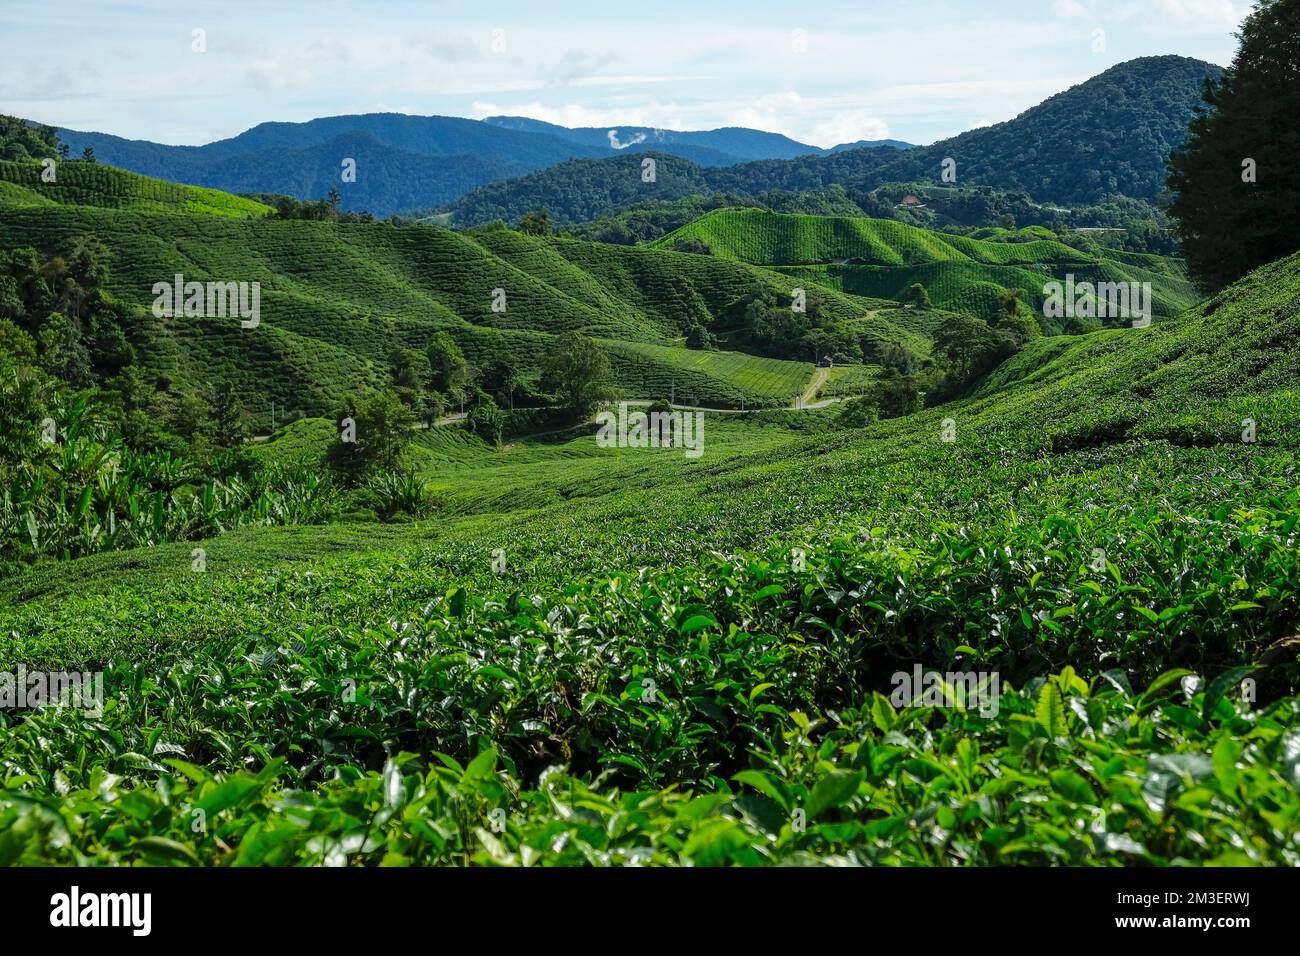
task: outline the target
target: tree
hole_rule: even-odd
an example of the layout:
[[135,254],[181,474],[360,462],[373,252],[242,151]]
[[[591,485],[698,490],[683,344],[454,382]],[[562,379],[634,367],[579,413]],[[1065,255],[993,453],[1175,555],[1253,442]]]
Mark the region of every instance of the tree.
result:
[[426,346],[426,355],[432,372],[431,385],[436,390],[451,393],[463,388],[468,379],[468,364],[462,351],[450,334],[445,331],[437,331]]
[[432,378],[431,364],[426,353],[413,348],[398,348],[390,355],[390,362],[395,386],[410,397],[410,404],[417,403],[426,385]]
[[925,286],[920,283],[914,283],[910,288],[904,303],[923,309],[929,309],[933,306]]
[[525,234],[539,236],[550,236],[553,231],[553,225],[547,209],[543,206],[542,210],[525,213],[519,221],[518,229]]
[[1027,309],[1022,309],[1020,305],[1028,301],[1029,295],[1023,288],[1003,289],[999,294],[1001,310],[994,325],[995,328],[1008,334],[1014,340],[1017,349],[1033,338],[1041,336],[1042,330],[1035,316]]
[[506,404],[513,410],[515,391],[522,385],[522,377],[520,371],[507,360],[494,360],[487,365],[483,375],[483,382],[485,386],[498,400],[498,404]]
[[[841,425],[847,427],[864,427],[877,421],[881,415],[879,409],[871,397],[867,396],[849,400],[842,405],[836,417]],[[879,389],[875,394],[879,395]]]
[[341,195],[339,191],[336,187],[332,187],[328,192],[327,196],[329,205],[337,210],[341,202]]
[[1004,330],[994,328],[982,320],[970,315],[955,315],[935,332],[935,350],[947,369],[944,378],[932,397],[940,399],[953,397],[961,393],[967,385],[991,371],[1004,360],[1016,352],[1017,344],[1013,336]]
[[59,148],[56,129],[48,126],[34,126],[19,118],[0,114],[0,160],[24,161],[51,157]]
[[354,408],[350,403],[339,417],[340,422],[351,417],[354,428],[353,441],[348,441],[344,425],[327,453],[329,464],[353,480],[374,472],[399,470],[404,452],[411,439],[416,420],[413,414],[393,390],[386,390],[368,398]]
[[567,332],[559,335],[544,359],[543,383],[545,387],[557,393],[562,404],[576,420],[581,420],[601,401],[610,396],[610,367],[607,355],[593,340],[575,332]]
[[1300,153],[1300,128],[1295,121],[1300,112],[1300,4],[1294,0],[1261,0],[1256,10],[1242,23],[1238,53],[1218,83],[1207,81],[1202,95],[1206,106],[1191,122],[1190,137],[1169,159],[1169,188],[1177,195],[1169,209],[1191,272],[1206,286],[1214,290],[1232,282],[1254,268],[1300,249],[1300,184],[1293,174],[1295,157]]
[[704,255],[712,255],[712,247],[697,237],[684,237],[676,239],[673,243],[672,248],[675,251]]
[[35,363],[36,355],[36,345],[32,337],[8,319],[0,319],[0,353],[6,353],[21,365],[29,366]]
[[419,406],[420,417],[429,429],[436,426],[437,421],[445,415],[447,407],[446,397],[437,391],[426,394],[421,400]]
[[97,163],[93,147],[88,146],[83,149],[82,160],[89,163]]
[[1080,317],[1076,316],[1069,319],[1065,326],[1065,334],[1072,335],[1082,335],[1103,329],[1103,325],[1101,321],[1093,317]]
[[1028,300],[1028,293],[1022,287],[1013,289],[1002,289],[998,294],[999,302],[1004,313],[1008,316],[1015,316],[1019,310],[1020,302]]
[[486,401],[482,401],[476,404],[467,418],[467,426],[470,432],[491,443],[500,446],[506,422],[506,416],[489,396]]
[[715,347],[714,337],[704,325],[697,321],[693,321],[687,326],[685,340],[686,347],[695,350],[709,350]]
[[14,360],[10,353],[0,349],[0,420],[6,424],[0,431],[0,484],[7,485],[12,474],[52,453],[54,447],[43,442],[41,423],[49,415],[58,385],[34,367]]
[[211,410],[209,429],[214,444],[222,448],[240,447],[251,432],[250,423],[244,407],[234,395],[224,391],[219,397],[209,399]]
[[922,406],[919,391],[919,378],[915,375],[905,375],[893,368],[887,368],[874,385],[869,404],[877,408],[879,418],[884,419],[901,417],[917,411]]

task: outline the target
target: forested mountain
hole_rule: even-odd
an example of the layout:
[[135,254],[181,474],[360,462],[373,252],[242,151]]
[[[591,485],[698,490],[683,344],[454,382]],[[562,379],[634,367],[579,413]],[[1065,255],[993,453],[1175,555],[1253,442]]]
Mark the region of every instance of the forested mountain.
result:
[[[597,157],[608,152],[542,134],[499,128],[461,118],[371,114],[323,118],[304,123],[263,123],[235,137],[199,147],[173,146],[63,129],[57,133],[75,157],[90,146],[99,161],[155,177],[236,192],[280,193],[303,199],[318,199],[331,188],[340,189],[343,210],[363,210],[382,216],[434,206],[453,199],[478,186],[509,176],[517,176],[577,156]],[[356,159],[356,182],[345,182],[342,177],[343,160]]]
[[611,214],[623,203],[653,199],[674,200],[698,189],[752,195],[775,189],[799,191],[839,184],[851,192],[867,192],[883,183],[940,179],[945,159],[955,160],[956,182],[1026,190],[1035,200],[1069,203],[1096,203],[1112,193],[1150,201],[1162,191],[1168,155],[1184,140],[1205,80],[1220,75],[1220,67],[1181,56],[1140,58],[1119,65],[1032,108],[1011,121],[968,132],[933,145],[901,151],[884,147],[704,169],[681,159],[659,162],[655,183],[642,183],[639,162],[630,157],[576,161],[480,188],[448,206],[456,222],[469,224],[499,218],[510,220],[545,205],[556,223],[576,222]]
[[[655,200],[672,201],[694,194],[724,192],[752,196],[771,191],[801,192],[841,185],[850,186],[874,181],[878,171],[894,162],[903,152],[889,147],[854,150],[825,157],[811,156],[790,160],[768,160],[727,167],[705,168],[684,159],[653,151],[641,155],[629,154],[603,160],[574,160],[512,180],[493,183],[477,189],[446,207],[457,225],[470,225],[498,219],[514,221],[528,211],[545,207],[557,224],[580,222],[612,214],[626,204]],[[644,179],[643,160],[648,157],[655,160],[654,181]]]
[[1164,188],[1168,156],[1185,141],[1206,80],[1221,76],[1220,66],[1176,55],[1130,60],[1047,100],[1010,121],[975,130],[905,155],[887,173],[892,180],[939,178],[940,164],[949,157],[956,161],[958,182],[987,184],[1010,189],[1024,189],[1041,202],[1092,203],[1112,194],[1153,200]]
[[912,148],[910,144],[898,140],[860,141],[826,149],[798,142],[781,134],[739,127],[729,127],[705,131],[679,131],[637,126],[568,128],[525,117],[496,116],[486,118],[483,122],[508,128],[545,133],[587,145],[625,149],[635,146],[656,150],[690,159],[702,165],[727,165],[764,159],[787,159],[807,155],[826,155],[848,149],[888,146],[900,149]]
[[[451,117],[384,113],[327,117],[300,123],[273,122],[260,124],[234,137],[201,146],[172,146],[97,133],[60,129],[58,135],[77,157],[89,146],[99,161],[150,176],[229,191],[284,194],[301,199],[318,199],[332,188],[340,189],[342,210],[367,211],[379,216],[425,210],[447,203],[482,185],[524,175],[571,159],[612,157],[653,149],[706,166],[722,166],[757,159],[828,153],[776,134],[737,128],[700,132],[679,132],[644,128],[576,130],[519,117],[497,117],[482,121]],[[358,172],[353,182],[342,180],[342,161],[355,158]]]

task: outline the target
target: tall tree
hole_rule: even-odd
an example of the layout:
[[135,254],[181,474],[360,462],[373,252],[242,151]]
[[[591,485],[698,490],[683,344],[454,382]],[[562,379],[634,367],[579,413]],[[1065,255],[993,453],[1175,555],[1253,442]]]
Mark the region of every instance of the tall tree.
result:
[[610,365],[605,352],[591,339],[574,332],[567,332],[559,335],[545,358],[543,381],[544,386],[556,392],[564,405],[575,419],[581,419],[593,409],[598,402],[610,396]]
[[432,387],[437,390],[451,393],[464,387],[468,379],[468,364],[463,352],[450,334],[445,331],[437,331],[426,346],[426,353],[432,373]]
[[519,222],[518,229],[525,234],[541,236],[551,235],[553,227],[548,210],[544,207],[540,210],[527,213],[522,216]]
[[55,128],[47,126],[33,125],[13,116],[0,115],[0,160],[13,160],[20,161],[50,158],[60,149]]
[[1295,156],[1300,155],[1300,128],[1294,118],[1300,115],[1300,0],[1262,0],[1241,27],[1238,53],[1218,84],[1207,81],[1203,96],[1206,106],[1192,121],[1190,138],[1169,160],[1169,186],[1177,195],[1170,208],[1190,270],[1208,287],[1217,288],[1230,283],[1256,267],[1300,249],[1300,184],[1294,175]]

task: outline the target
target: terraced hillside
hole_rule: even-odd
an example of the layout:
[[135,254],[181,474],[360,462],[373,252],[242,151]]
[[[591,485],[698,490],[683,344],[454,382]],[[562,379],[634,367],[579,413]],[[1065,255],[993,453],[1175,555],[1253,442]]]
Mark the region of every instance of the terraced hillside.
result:
[[[448,329],[476,365],[505,360],[534,375],[548,343],[559,331],[578,330],[603,339],[660,346],[615,363],[620,385],[636,397],[680,374],[702,406],[782,404],[798,387],[767,385],[769,361],[734,353],[718,361],[692,358],[680,347],[688,314],[725,334],[733,302],[760,286],[788,298],[797,282],[778,273],[737,262],[652,249],[608,246],[494,230],[461,233],[435,226],[288,220],[265,216],[266,207],[212,191],[175,186],[94,164],[64,163],[58,184],[39,184],[39,165],[0,164],[7,186],[0,190],[0,248],[31,246],[48,251],[81,236],[95,236],[109,252],[110,292],[133,311],[132,339],[145,365],[182,388],[202,383],[226,387],[248,407],[298,415],[330,414],[346,396],[379,387],[389,379],[388,359],[397,346],[422,347],[435,330]],[[187,281],[258,282],[261,290],[261,325],[243,329],[237,320],[153,316],[154,284],[180,273]],[[896,313],[883,318],[880,302],[831,291],[821,305],[833,322],[857,327],[864,343],[899,342],[924,355],[930,339]],[[505,290],[505,310],[493,311],[494,289]]]
[[1107,250],[1095,255],[1057,241],[1035,237],[1035,232],[1006,234],[1001,242],[940,233],[889,220],[780,214],[758,209],[718,209],[653,242],[655,248],[673,248],[684,243],[704,243],[715,257],[775,268],[793,278],[856,295],[902,300],[915,282],[924,285],[936,307],[990,316],[998,309],[998,294],[1007,289],[1024,288],[1034,309],[1041,312],[1046,283],[1073,275],[1077,282],[1150,282],[1153,315],[1167,317],[1182,311],[1198,299],[1180,261],[1148,254]]
[[138,211],[194,213],[239,218],[262,217],[271,212],[270,206],[214,189],[177,184],[136,174],[102,164],[73,160],[58,162],[53,169],[54,181],[46,182],[43,178],[44,167],[40,163],[0,161],[0,204],[11,206],[82,205]]

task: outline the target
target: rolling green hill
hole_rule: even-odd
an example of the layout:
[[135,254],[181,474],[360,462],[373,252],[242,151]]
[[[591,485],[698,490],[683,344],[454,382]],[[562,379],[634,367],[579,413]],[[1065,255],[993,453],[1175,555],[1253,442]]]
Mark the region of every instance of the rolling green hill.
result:
[[655,248],[669,248],[686,241],[707,245],[715,257],[777,268],[794,279],[861,296],[902,300],[913,283],[924,284],[935,306],[989,317],[998,310],[998,293],[1004,289],[1024,288],[1035,311],[1042,308],[1045,284],[1073,274],[1078,282],[1150,282],[1153,315],[1167,317],[1184,310],[1199,298],[1180,261],[1152,255],[1108,250],[1092,254],[1054,240],[1033,238],[1034,232],[997,234],[1000,241],[940,233],[889,220],[780,214],[757,209],[714,210],[652,243]]
[[[573,329],[605,340],[658,346],[658,350],[617,351],[617,384],[635,398],[655,398],[641,389],[671,386],[676,375],[699,405],[726,407],[783,404],[802,388],[785,377],[779,389],[769,384],[770,359],[751,360],[734,350],[724,361],[705,360],[679,348],[689,313],[726,336],[732,303],[760,285],[786,298],[797,282],[776,272],[737,262],[646,248],[610,246],[489,229],[466,234],[431,225],[284,220],[267,215],[267,207],[218,192],[180,187],[95,164],[66,163],[57,184],[40,184],[38,165],[0,164],[1,248],[55,249],[80,236],[94,236],[107,250],[111,294],[131,310],[131,340],[144,366],[182,390],[203,385],[229,390],[247,408],[268,419],[272,402],[280,417],[331,414],[345,397],[389,382],[388,359],[397,346],[422,347],[435,330],[448,329],[478,367],[506,359],[526,374],[535,374],[552,336]],[[152,315],[153,285],[179,273],[187,280],[260,283],[261,325],[242,329],[238,320]],[[895,312],[884,318],[879,312],[893,304],[827,291],[822,306],[831,322],[853,325],[870,352],[874,343],[897,342],[925,355],[929,336]],[[505,290],[505,311],[492,311],[494,288]]]
[[43,166],[36,162],[0,161],[0,204],[34,206],[50,204],[95,206],[137,211],[172,212],[188,212],[237,218],[266,216],[272,210],[266,205],[213,189],[170,183],[98,163],[71,160],[59,162],[54,169],[55,182],[42,181]]

